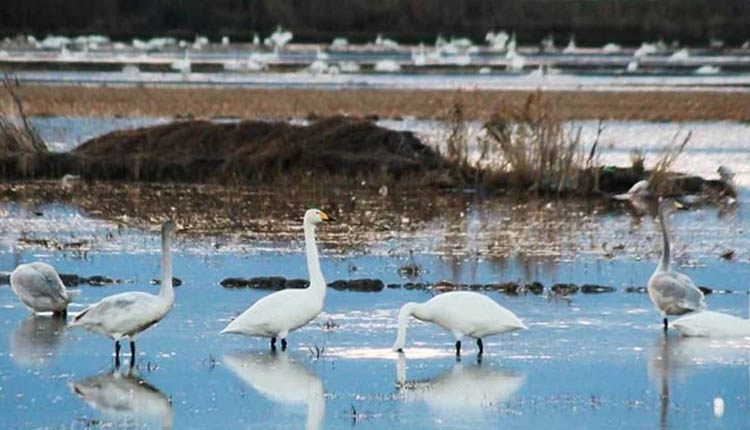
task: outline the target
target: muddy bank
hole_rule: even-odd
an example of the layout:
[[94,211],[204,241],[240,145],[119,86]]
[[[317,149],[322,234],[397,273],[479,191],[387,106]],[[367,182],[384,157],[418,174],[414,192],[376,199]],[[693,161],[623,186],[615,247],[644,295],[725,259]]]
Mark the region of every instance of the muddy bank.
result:
[[[319,119],[306,126],[282,122],[244,121],[233,123],[217,123],[206,121],[183,121],[132,130],[115,131],[90,140],[69,152],[63,153],[6,151],[0,162],[0,173],[6,180],[57,178],[72,174],[86,181],[127,181],[289,186],[297,187],[303,184],[326,187],[335,184],[353,186],[368,182],[383,186],[381,193],[387,193],[389,186],[411,187],[415,189],[473,189],[483,192],[504,192],[584,196],[621,193],[638,181],[652,176],[650,171],[608,166],[572,166],[562,175],[542,169],[511,170],[500,163],[478,168],[466,162],[467,148],[459,148],[444,155],[422,142],[411,132],[389,130],[366,120],[343,117]],[[676,195],[711,193],[716,195],[733,194],[733,189],[723,182],[677,173],[664,173],[660,190]],[[540,156],[554,156],[552,152]]]

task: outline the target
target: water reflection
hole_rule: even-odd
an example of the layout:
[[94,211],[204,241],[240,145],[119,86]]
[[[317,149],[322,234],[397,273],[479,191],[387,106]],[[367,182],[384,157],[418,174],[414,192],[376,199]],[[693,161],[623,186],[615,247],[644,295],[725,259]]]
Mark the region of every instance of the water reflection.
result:
[[456,362],[451,369],[444,372],[435,377],[424,380],[408,381],[406,373],[406,359],[404,353],[399,353],[396,363],[397,388],[403,400],[408,402],[421,401],[425,402],[429,408],[440,414],[458,412],[479,411],[493,404],[500,403],[507,400],[524,385],[525,379],[524,375],[505,370],[493,368],[486,365],[476,364],[465,366],[460,362]]
[[108,373],[89,377],[69,384],[73,393],[93,408],[112,418],[113,422],[108,424],[115,428],[151,428],[172,429],[173,411],[170,399],[162,392],[134,373],[132,368],[123,373],[117,368]]
[[66,325],[66,320],[58,317],[36,315],[32,315],[22,322],[12,333],[9,348],[12,360],[19,365],[29,367],[42,367],[49,363],[57,354],[60,347],[61,347]]
[[317,375],[305,367],[293,361],[287,353],[248,353],[227,354],[223,359],[224,364],[236,375],[258,392],[272,401],[285,404],[307,404],[307,412],[306,429],[320,429],[325,411],[325,400],[322,382]]

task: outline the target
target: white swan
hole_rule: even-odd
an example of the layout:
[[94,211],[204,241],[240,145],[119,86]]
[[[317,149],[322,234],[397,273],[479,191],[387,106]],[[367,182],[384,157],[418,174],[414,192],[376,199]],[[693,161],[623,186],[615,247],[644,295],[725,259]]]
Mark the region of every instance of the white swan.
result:
[[634,198],[644,198],[650,196],[650,182],[644,179],[637,182],[625,193],[615,195],[613,198],[619,200],[628,200]]
[[110,296],[89,307],[74,317],[71,326],[79,326],[89,331],[109,337],[115,341],[115,362],[119,364],[120,339],[127,337],[130,341],[131,355],[131,367],[135,361],[135,343],[136,335],[152,326],[164,318],[170,310],[174,302],[174,292],[172,282],[172,261],[170,247],[176,224],[172,221],[168,221],[163,224],[161,229],[162,241],[162,274],[160,291],[158,295],[154,295],[143,292],[128,292]]
[[455,416],[455,414],[481,410],[493,405],[506,401],[523,386],[526,378],[522,375],[492,367],[479,365],[465,366],[458,362],[449,370],[429,380],[407,381],[405,355],[399,352],[396,364],[397,379],[396,384],[399,394],[407,402],[422,401],[436,413]]
[[173,421],[173,411],[171,400],[162,392],[134,374],[131,367],[126,374],[121,374],[116,368],[108,373],[90,377],[77,381],[69,383],[69,387],[74,394],[93,408],[105,414],[123,419],[126,427],[144,428],[137,424],[144,420],[158,419],[161,429],[171,429]]
[[746,337],[750,336],[750,320],[723,313],[708,311],[704,311],[683,317],[673,322],[673,326],[677,329],[682,336],[693,337],[727,338],[736,337]]
[[33,313],[51,312],[55,315],[64,317],[67,313],[67,306],[72,301],[73,295],[68,293],[56,270],[49,264],[41,262],[35,262],[20,265],[10,274],[10,284],[12,290],[20,300]]
[[289,332],[302,327],[311,321],[322,311],[326,292],[326,284],[320,266],[315,239],[315,227],[319,222],[335,220],[320,209],[308,209],[305,214],[303,220],[307,262],[310,280],[310,285],[304,289],[288,289],[276,292],[262,298],[231,322],[222,330],[220,334],[240,334],[250,336],[271,337],[271,348],[275,349],[276,337],[281,338],[282,351],[286,349],[287,343],[286,339]]
[[665,199],[660,203],[658,213],[663,239],[663,247],[661,260],[655,271],[649,280],[647,289],[650,299],[662,314],[665,332],[669,326],[667,316],[674,315],[680,315],[694,311],[702,310],[706,307],[703,294],[689,277],[671,269],[669,236],[667,225],[667,213],[670,208],[680,208],[680,204],[670,199]]
[[527,328],[517,316],[485,295],[472,292],[448,292],[436,296],[424,303],[417,303],[411,302],[402,306],[398,316],[398,327],[397,338],[392,348],[395,351],[403,351],[405,342],[408,317],[412,316],[419,320],[434,323],[453,333],[456,340],[456,355],[460,357],[461,342],[464,336],[476,338],[480,357],[483,353],[482,337],[490,336]]
[[302,404],[307,405],[307,416],[305,428],[309,430],[320,428],[325,414],[325,397],[322,383],[319,377],[305,367],[291,360],[286,353],[257,354],[251,353],[230,354],[223,358],[223,362],[228,369],[262,395],[278,403],[285,404]]

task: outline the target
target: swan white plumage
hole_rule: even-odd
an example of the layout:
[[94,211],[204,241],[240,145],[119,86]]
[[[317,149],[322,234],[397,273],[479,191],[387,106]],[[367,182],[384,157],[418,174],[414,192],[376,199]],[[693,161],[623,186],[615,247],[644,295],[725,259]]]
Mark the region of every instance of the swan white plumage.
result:
[[152,326],[164,318],[168,313],[173,305],[175,296],[172,281],[172,261],[170,247],[176,224],[172,221],[168,221],[163,224],[161,229],[162,245],[162,274],[160,290],[158,295],[141,292],[128,292],[110,296],[87,308],[73,318],[72,326],[79,326],[89,331],[109,337],[115,341],[115,361],[119,365],[120,340],[127,337],[130,341],[131,355],[131,367],[135,360],[135,343],[136,335]]
[[670,208],[679,208],[680,204],[670,199],[666,199],[660,202],[658,213],[663,241],[663,247],[661,261],[649,280],[647,289],[649,297],[656,307],[662,314],[665,332],[668,327],[668,316],[685,314],[690,312],[702,310],[706,307],[703,294],[688,276],[671,269],[669,236],[667,224],[667,213]]
[[673,326],[677,329],[682,336],[691,337],[701,337],[720,338],[743,337],[750,336],[750,320],[723,313],[708,311],[704,311],[683,317],[673,322]]
[[634,198],[644,198],[650,196],[650,182],[644,179],[637,182],[625,193],[615,195],[613,198],[619,200],[628,200]]
[[23,304],[33,313],[50,312],[59,316],[65,316],[67,312],[67,306],[72,301],[73,295],[68,293],[56,270],[49,264],[41,262],[34,262],[20,265],[10,274],[10,284],[12,290]]
[[310,285],[303,289],[287,289],[273,293],[260,299],[230,323],[222,330],[220,334],[239,334],[251,336],[271,337],[271,348],[275,349],[276,338],[281,338],[282,351],[286,349],[288,333],[302,327],[311,321],[322,311],[326,292],[326,284],[321,269],[315,239],[315,226],[324,221],[335,221],[328,214],[318,209],[308,209],[305,214],[303,220],[307,263],[310,280]]
[[477,339],[480,357],[483,352],[482,338],[490,336],[527,328],[516,315],[485,295],[473,292],[448,292],[436,296],[424,303],[411,302],[402,306],[398,316],[398,327],[397,338],[392,348],[395,351],[402,351],[405,343],[408,318],[410,316],[422,321],[434,323],[453,333],[456,340],[456,355],[460,357],[461,341],[465,335]]

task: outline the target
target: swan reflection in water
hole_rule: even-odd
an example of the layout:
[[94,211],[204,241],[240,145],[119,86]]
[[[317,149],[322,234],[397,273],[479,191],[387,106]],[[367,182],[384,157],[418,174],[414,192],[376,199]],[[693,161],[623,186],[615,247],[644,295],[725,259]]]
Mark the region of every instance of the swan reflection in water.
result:
[[427,380],[411,381],[407,380],[406,371],[406,359],[404,353],[399,353],[396,364],[397,376],[396,385],[404,401],[424,401],[430,409],[440,413],[448,413],[472,411],[480,411],[488,406],[506,401],[525,384],[525,376],[510,371],[489,367],[480,363],[466,366],[460,362],[456,362],[451,369],[435,377]]
[[170,399],[162,392],[134,373],[132,367],[124,374],[117,367],[110,372],[89,377],[69,384],[72,392],[91,407],[112,418],[114,428],[151,428],[172,429],[173,411]]
[[[750,339],[716,339],[659,335],[649,351],[647,366],[648,379],[659,389],[660,410],[659,423],[660,429],[667,429],[670,399],[673,394],[670,388],[671,383],[685,381],[692,370],[702,366],[710,366],[733,365],[747,361],[750,350]],[[706,392],[711,397],[721,394],[721,387],[705,387],[705,390],[715,389],[716,393]]]
[[65,318],[39,315],[32,315],[23,321],[12,333],[10,340],[10,351],[12,360],[19,365],[29,367],[42,367],[55,357],[62,344],[66,326]]
[[325,411],[325,400],[323,386],[319,377],[307,368],[293,361],[287,353],[272,353],[237,353],[224,356],[223,362],[232,372],[258,392],[267,398],[275,402],[285,404],[303,404],[307,406],[307,412],[306,429],[320,429],[323,420]]

